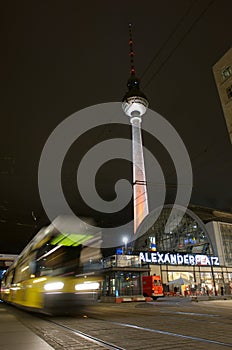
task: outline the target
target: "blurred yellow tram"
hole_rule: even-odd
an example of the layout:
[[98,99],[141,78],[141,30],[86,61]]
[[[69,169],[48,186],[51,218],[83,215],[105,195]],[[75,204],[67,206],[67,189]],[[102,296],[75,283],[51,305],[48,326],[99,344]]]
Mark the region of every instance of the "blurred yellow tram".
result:
[[97,301],[99,294],[100,286],[102,279],[101,275],[102,259],[99,234],[91,232],[77,233],[70,233],[58,231],[55,226],[52,224],[45,228],[41,229],[9,268],[2,279],[1,292],[1,299],[14,305],[38,312],[52,313],[75,312],[82,305],[87,305]]

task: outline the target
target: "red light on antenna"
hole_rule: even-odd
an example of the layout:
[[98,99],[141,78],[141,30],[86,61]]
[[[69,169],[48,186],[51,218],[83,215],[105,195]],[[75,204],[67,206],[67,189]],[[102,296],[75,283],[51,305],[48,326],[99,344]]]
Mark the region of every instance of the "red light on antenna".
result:
[[132,26],[133,25],[129,24],[129,41],[130,51],[129,55],[131,59],[130,60],[130,73],[131,75],[135,75],[134,61],[134,57],[135,55],[133,49],[132,31]]

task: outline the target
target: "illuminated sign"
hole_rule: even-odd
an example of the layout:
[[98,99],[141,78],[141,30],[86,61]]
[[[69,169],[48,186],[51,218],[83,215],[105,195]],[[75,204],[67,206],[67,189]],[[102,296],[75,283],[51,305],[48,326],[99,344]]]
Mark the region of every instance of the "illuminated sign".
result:
[[140,252],[139,257],[140,261],[144,263],[159,264],[181,265],[189,265],[196,266],[194,265],[215,266],[219,266],[219,261],[218,257],[214,256],[210,256],[199,254],[194,254],[196,255],[191,254],[177,253],[171,253],[149,252]]

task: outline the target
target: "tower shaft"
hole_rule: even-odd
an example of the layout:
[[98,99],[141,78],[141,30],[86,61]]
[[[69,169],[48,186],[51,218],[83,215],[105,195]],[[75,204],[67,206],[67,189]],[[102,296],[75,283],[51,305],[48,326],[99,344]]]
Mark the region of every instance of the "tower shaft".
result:
[[141,130],[141,118],[138,114],[138,116],[129,118],[132,126],[132,148],[133,170],[133,193],[134,215],[134,233],[136,233],[137,228],[143,220],[149,213],[148,204],[147,188],[146,179],[144,160],[143,151],[142,137]]
[[148,205],[148,200],[146,179],[145,170],[142,139],[141,128],[142,116],[145,114],[148,107],[148,102],[146,97],[140,89],[139,84],[139,79],[135,76],[134,57],[132,34],[131,25],[129,25],[129,35],[130,57],[130,76],[127,83],[128,90],[123,99],[122,107],[126,115],[130,118],[130,122],[132,126],[132,148],[133,170],[133,192],[134,214],[134,233],[136,234],[137,229],[142,221],[149,214]]

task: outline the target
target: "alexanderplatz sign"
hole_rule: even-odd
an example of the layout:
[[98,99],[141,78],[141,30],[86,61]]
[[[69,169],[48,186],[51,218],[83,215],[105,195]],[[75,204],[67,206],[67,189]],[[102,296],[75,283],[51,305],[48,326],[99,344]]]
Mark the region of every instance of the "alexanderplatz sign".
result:
[[194,266],[198,265],[209,266],[220,266],[219,262],[219,258],[216,256],[210,256],[199,254],[176,253],[172,253],[148,252],[140,252],[139,254],[139,258],[141,262],[145,263],[158,264],[181,265],[185,265]]

